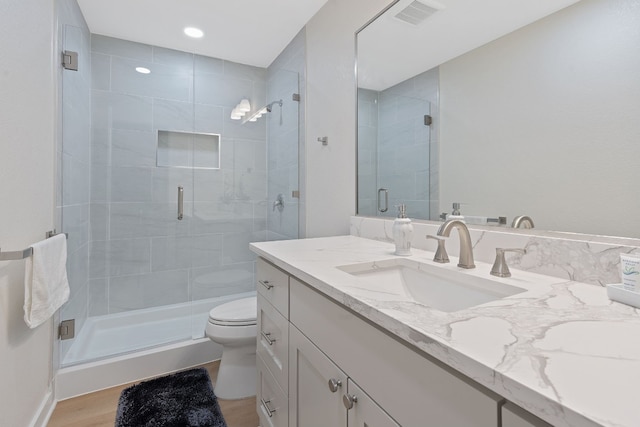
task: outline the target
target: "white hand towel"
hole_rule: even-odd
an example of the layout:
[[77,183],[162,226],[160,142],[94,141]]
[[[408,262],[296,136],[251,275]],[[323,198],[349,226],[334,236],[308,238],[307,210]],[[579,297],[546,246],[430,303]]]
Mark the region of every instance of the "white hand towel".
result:
[[25,265],[25,288],[24,319],[28,326],[33,329],[46,321],[67,301],[70,293],[66,270],[67,250],[66,238],[64,234],[59,234],[55,236],[32,245],[33,253],[31,257],[27,258]]

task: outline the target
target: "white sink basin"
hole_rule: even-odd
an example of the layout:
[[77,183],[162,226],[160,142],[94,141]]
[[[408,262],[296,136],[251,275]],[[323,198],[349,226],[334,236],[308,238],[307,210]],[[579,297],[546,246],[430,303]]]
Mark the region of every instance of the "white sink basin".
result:
[[401,258],[395,258],[387,260],[339,266],[338,269],[357,277],[364,281],[371,290],[390,293],[399,298],[420,303],[440,311],[451,312],[475,306],[523,292],[526,290],[487,278],[483,278],[436,266]]

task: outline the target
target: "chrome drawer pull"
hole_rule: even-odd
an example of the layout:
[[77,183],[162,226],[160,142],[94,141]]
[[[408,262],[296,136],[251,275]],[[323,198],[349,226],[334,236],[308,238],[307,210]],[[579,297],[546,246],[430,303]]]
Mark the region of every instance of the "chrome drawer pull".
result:
[[269,417],[272,417],[272,415],[275,411],[276,413],[276,409],[270,409],[268,405],[271,401],[269,400],[265,401],[265,400],[261,398],[261,404],[267,413]]
[[332,378],[330,380],[329,378],[328,384],[330,391],[334,393],[342,386],[342,384],[341,380],[337,380]]
[[266,333],[261,331],[261,334],[263,338],[267,341],[269,345],[273,345],[276,341],[276,339],[271,338],[271,333]]
[[262,285],[268,290],[272,289],[274,286],[273,284],[272,286],[268,280],[263,281],[261,280],[257,281]]

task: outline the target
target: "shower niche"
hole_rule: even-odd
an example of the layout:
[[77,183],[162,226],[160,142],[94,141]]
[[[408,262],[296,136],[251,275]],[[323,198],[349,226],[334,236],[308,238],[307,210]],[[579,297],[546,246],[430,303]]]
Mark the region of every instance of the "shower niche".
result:
[[220,169],[220,134],[212,134],[174,131],[158,130],[157,137],[157,145],[156,166],[161,167],[187,168],[202,169]]

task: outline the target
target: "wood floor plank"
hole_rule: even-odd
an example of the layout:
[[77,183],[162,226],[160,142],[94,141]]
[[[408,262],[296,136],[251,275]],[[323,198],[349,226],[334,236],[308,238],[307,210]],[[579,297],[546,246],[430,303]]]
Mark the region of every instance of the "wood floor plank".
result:
[[[47,427],[113,427],[115,422],[118,400],[122,390],[136,383],[130,383],[59,402],[58,402]],[[228,427],[257,427],[259,422],[256,410],[256,398],[252,397],[247,399],[233,400],[218,400],[224,417]],[[219,365],[219,360],[202,366],[207,369],[213,384],[215,384]]]

